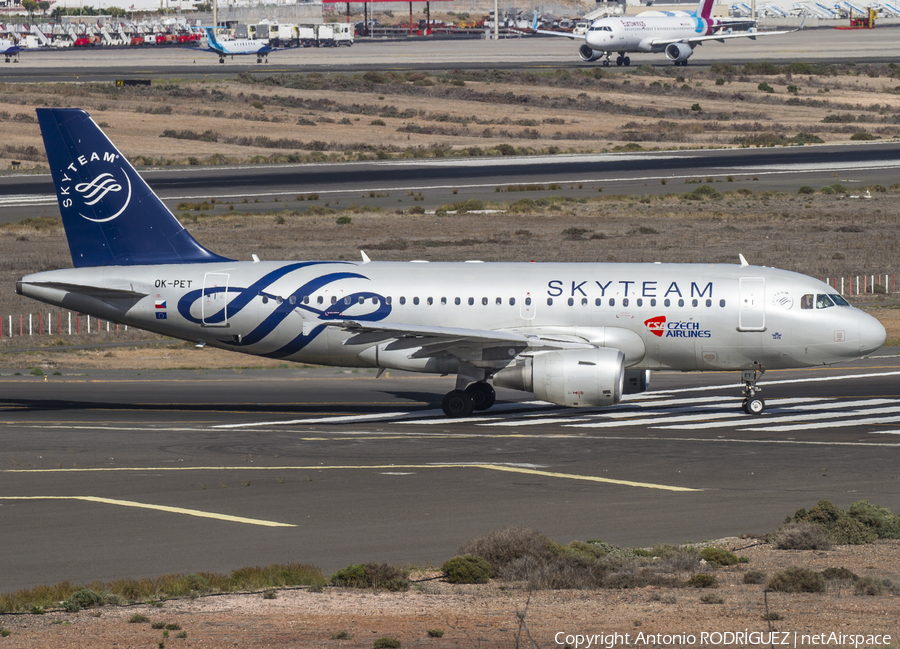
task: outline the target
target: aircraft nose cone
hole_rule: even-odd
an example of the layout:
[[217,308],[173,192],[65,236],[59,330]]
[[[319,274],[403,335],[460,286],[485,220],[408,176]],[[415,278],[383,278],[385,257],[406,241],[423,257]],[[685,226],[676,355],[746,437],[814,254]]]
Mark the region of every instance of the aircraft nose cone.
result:
[[886,340],[886,331],[883,325],[877,319],[870,315],[864,314],[866,316],[860,323],[860,354],[865,355],[870,354],[882,347]]

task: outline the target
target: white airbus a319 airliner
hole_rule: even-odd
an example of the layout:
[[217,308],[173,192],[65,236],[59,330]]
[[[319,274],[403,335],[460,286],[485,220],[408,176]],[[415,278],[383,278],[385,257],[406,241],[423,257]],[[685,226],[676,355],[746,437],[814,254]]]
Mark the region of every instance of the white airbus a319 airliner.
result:
[[84,110],[44,108],[37,112],[75,269],[30,274],[17,281],[16,293],[71,310],[157,333],[233,351],[298,362],[349,367],[387,368],[456,375],[456,387],[442,399],[445,414],[457,418],[494,405],[494,385],[532,392],[539,399],[563,406],[610,406],[648,386],[650,370],[732,370],[742,372],[744,411],[758,416],[766,408],[756,381],[765,369],[813,367],[857,359],[878,349],[885,341],[885,330],[875,318],[851,306],[826,283],[793,272],[741,264],[395,262],[359,261],[235,261],[212,253],[193,239]]
[[629,53],[665,53],[667,58],[677,66],[685,66],[695,47],[709,40],[723,42],[727,39],[780,35],[798,31],[803,25],[794,30],[761,32],[755,31],[731,31],[731,26],[746,25],[746,20],[735,21],[711,17],[714,0],[700,0],[694,13],[649,11],[633,16],[609,17],[598,19],[592,22],[585,33],[556,32],[545,30],[536,30],[542,34],[561,36],[584,41],[577,51],[581,59],[589,62],[604,58],[603,65],[609,67],[612,52],[619,53],[615,63],[619,66],[630,66]]

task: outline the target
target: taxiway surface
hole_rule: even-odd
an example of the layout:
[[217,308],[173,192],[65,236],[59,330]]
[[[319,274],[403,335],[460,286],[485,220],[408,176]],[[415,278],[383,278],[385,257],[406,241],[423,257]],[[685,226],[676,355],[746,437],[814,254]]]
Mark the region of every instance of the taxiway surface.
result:
[[0,546],[5,550],[0,592],[67,579],[75,582],[203,571],[226,572],[238,567],[276,562],[312,562],[328,572],[352,563],[371,561],[439,565],[465,540],[508,525],[535,527],[559,542],[597,538],[630,547],[774,531],[786,516],[825,497],[843,507],[862,499],[900,510],[900,356],[882,356],[843,366],[767,373],[762,383],[770,409],[760,418],[740,412],[736,373],[654,374],[652,391],[609,409],[570,409],[516,401],[528,395],[501,390],[497,407],[469,420],[446,420],[437,404],[453,380],[394,373],[376,380],[372,373],[308,368],[263,371],[71,372],[43,379],[0,371]]

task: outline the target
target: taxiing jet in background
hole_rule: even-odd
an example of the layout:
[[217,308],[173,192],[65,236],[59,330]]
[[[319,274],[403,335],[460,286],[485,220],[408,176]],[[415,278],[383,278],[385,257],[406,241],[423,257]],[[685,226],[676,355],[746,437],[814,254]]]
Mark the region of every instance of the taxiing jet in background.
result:
[[18,62],[19,53],[24,49],[14,44],[11,40],[5,39],[0,39],[0,55],[5,56],[5,62],[9,63],[12,57],[14,62]]
[[269,45],[268,39],[250,39],[218,40],[215,33],[216,28],[210,27],[205,27],[206,38],[208,42],[208,46],[205,51],[211,51],[219,54],[219,63],[225,63],[225,56],[246,55],[257,55],[257,64],[267,60],[267,54],[277,50]]
[[676,65],[685,66],[695,47],[709,40],[723,42],[727,39],[780,35],[798,31],[802,26],[795,30],[762,32],[754,31],[732,32],[733,26],[747,23],[743,19],[738,23],[724,19],[713,18],[711,14],[714,0],[700,0],[695,12],[643,12],[635,16],[607,17],[593,21],[584,34],[541,30],[537,33],[568,37],[585,41],[577,50],[583,61],[594,61],[606,56],[602,64],[609,67],[611,53],[618,52],[616,64],[621,67],[630,65],[629,53],[665,53],[666,57]]
[[301,262],[229,260],[204,248],[187,232],[85,111],[74,109],[39,108],[37,114],[75,268],[28,274],[16,283],[16,293],[99,318],[222,349],[297,362],[457,375],[455,388],[442,399],[445,414],[459,418],[494,405],[494,385],[535,393],[536,398],[562,406],[612,406],[625,394],[645,391],[651,370],[731,370],[742,372],[744,412],[760,415],[766,407],[756,382],[762,370],[818,366],[857,359],[878,349],[885,342],[885,329],[875,318],[852,306],[828,284],[794,272],[742,264],[396,262],[359,261]]

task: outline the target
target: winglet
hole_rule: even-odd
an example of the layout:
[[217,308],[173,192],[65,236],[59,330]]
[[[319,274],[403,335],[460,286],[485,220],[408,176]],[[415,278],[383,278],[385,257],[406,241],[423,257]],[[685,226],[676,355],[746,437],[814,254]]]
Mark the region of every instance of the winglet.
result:
[[364,251],[360,250],[360,251],[362,258],[362,263],[365,264],[370,263],[370,259]]
[[741,267],[745,267],[750,265],[748,263],[746,260],[743,255],[739,253],[739,258],[741,263]]

